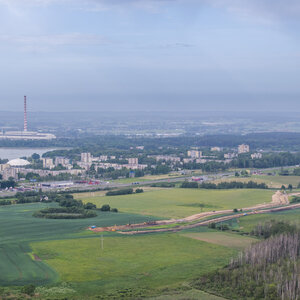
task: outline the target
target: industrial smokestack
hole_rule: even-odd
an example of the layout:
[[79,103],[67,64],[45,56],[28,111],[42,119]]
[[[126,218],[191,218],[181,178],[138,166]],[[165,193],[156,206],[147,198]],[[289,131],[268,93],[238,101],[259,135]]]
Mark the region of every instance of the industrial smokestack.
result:
[[25,95],[24,98],[24,132],[27,132],[27,100]]

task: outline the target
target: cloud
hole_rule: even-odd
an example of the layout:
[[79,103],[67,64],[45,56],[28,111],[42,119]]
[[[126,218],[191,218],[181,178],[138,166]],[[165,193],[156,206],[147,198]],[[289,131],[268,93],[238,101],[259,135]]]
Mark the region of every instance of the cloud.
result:
[[292,18],[298,18],[300,15],[300,0],[206,0],[207,3],[216,7],[222,7],[229,11],[238,15],[241,17],[249,19],[257,19],[263,21],[286,20]]
[[0,0],[0,4],[5,5],[9,7],[26,6],[36,6],[59,5],[63,5],[67,4],[70,8],[74,8],[90,10],[97,11],[107,10],[117,8],[137,8],[150,10],[154,10],[162,5],[167,4],[171,4],[180,2],[185,3],[189,2],[190,0],[136,0]]
[[16,47],[22,51],[31,52],[42,52],[49,51],[54,48],[66,46],[96,46],[108,44],[112,42],[102,36],[90,34],[70,33],[72,34],[46,35],[38,35],[27,36],[23,35],[17,36],[4,35],[0,36],[0,41],[2,45]]
[[167,8],[178,3],[187,7],[192,4],[194,8],[198,6],[203,8],[203,5],[220,8],[236,15],[244,19],[251,19],[255,21],[270,22],[277,20],[287,20],[300,17],[300,0],[0,0],[0,5],[5,5],[13,9],[20,7],[59,5],[67,5],[68,8],[73,9],[79,9],[91,11],[103,11],[117,9],[127,10],[130,9],[140,9],[152,12],[157,12],[163,7]]

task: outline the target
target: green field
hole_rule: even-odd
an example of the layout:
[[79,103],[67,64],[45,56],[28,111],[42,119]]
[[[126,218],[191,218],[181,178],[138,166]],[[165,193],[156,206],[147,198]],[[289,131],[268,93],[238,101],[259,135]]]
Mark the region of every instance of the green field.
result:
[[98,213],[98,217],[89,219],[66,220],[42,219],[32,217],[32,213],[37,210],[51,206],[55,206],[57,204],[43,204],[37,203],[35,204],[29,204],[0,207],[0,285],[7,285],[11,284],[18,285],[23,285],[32,282],[37,284],[51,282],[58,277],[57,273],[42,262],[33,260],[30,256],[31,251],[29,246],[29,242],[46,240],[69,239],[76,237],[85,237],[93,234],[85,230],[89,225],[96,224],[99,226],[110,226],[132,222],[143,222],[149,220],[148,217],[130,214]]
[[285,185],[286,187],[290,184],[292,184],[294,188],[296,188],[300,182],[300,176],[281,176],[277,175],[273,176],[265,175],[252,175],[254,176],[244,178],[236,177],[232,177],[224,179],[219,179],[214,181],[215,183],[224,182],[234,181],[243,182],[249,182],[250,180],[259,183],[265,183],[267,184],[269,188],[281,188],[282,185]]
[[257,224],[267,222],[265,221],[272,220],[281,220],[293,223],[300,225],[300,209],[295,209],[293,210],[283,211],[274,213],[253,215],[244,217],[239,219],[237,224],[240,229],[241,230],[245,232],[250,232]]
[[[200,203],[205,203],[204,211],[239,208],[270,201],[273,192],[266,190],[222,190],[178,189],[148,189],[142,194],[108,197],[95,193],[77,194],[86,202],[91,201],[100,206],[107,203],[119,209],[121,213],[98,212],[98,216],[90,219],[64,220],[32,218],[33,211],[58,205],[39,203],[0,207],[0,286],[21,285],[32,283],[40,286],[37,291],[42,299],[102,299],[109,297],[113,299],[138,299],[144,297],[155,300],[170,299],[180,300],[187,299],[219,300],[222,299],[193,289],[188,285],[193,279],[226,265],[231,257],[256,240],[237,234],[215,231],[202,226],[177,233],[168,233],[125,236],[115,232],[95,233],[85,230],[89,225],[110,226],[131,223],[138,223],[163,218],[181,217],[201,212]],[[242,231],[253,226],[265,218],[277,217],[291,220],[299,218],[300,209],[293,211],[244,217],[237,221],[231,221],[235,227]]]
[[164,294],[161,296],[150,298],[147,300],[200,300],[223,300],[224,298],[208,294],[204,292],[197,290],[193,289],[185,292],[175,292],[168,294]]
[[100,238],[90,238],[43,242],[31,244],[33,251],[59,273],[61,280],[69,282],[84,283],[92,290],[99,290],[107,292],[116,289],[133,288],[154,289],[177,284],[213,270],[226,264],[236,251],[230,248],[204,242],[181,236],[177,234],[160,234],[158,235],[143,235],[120,237],[104,237],[104,247],[102,251]]
[[232,248],[236,249],[241,250],[250,245],[253,243],[257,242],[257,239],[248,237],[246,237],[235,234],[224,232],[203,232],[197,233],[191,232],[193,233],[184,233],[183,236],[198,240],[207,242]]
[[121,212],[142,214],[143,215],[155,216],[163,218],[180,218],[201,212],[200,203],[205,204],[203,211],[208,211],[249,207],[258,204],[270,202],[272,197],[273,192],[266,190],[246,190],[248,189],[220,190],[188,189],[175,188],[173,189],[163,189],[150,191],[140,194],[104,197],[95,196],[91,196],[91,193],[83,194],[77,194],[75,198],[81,199],[85,202],[91,202],[100,207],[104,204],[108,204],[112,207],[118,208]]

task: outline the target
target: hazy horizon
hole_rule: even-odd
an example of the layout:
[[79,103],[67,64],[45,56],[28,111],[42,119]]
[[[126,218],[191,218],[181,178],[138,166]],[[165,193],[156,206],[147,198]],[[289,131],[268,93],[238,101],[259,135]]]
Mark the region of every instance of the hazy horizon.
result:
[[300,111],[300,87],[298,80],[300,75],[299,28],[300,7],[296,0],[283,1],[257,0],[225,1],[191,0],[5,0],[0,0],[0,56],[1,68],[0,111],[21,111],[23,107],[23,95],[28,95],[28,111],[216,111]]

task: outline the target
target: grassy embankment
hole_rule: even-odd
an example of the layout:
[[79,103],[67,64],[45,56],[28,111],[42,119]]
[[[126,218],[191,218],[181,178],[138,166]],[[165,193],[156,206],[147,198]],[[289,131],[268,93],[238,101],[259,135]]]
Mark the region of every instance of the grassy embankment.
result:
[[[228,209],[250,207],[258,204],[270,202],[273,192],[266,190],[250,190],[246,189],[236,190],[215,190],[193,189],[183,189],[176,188],[172,189],[167,189],[153,190],[140,194],[106,197],[100,196],[95,193],[75,194],[75,198],[83,200],[85,202],[91,202],[100,207],[104,204],[108,204],[112,207],[117,207],[121,212],[134,213],[145,215],[155,216],[163,218],[180,218],[199,213],[201,212],[223,210]],[[203,208],[200,207],[201,204],[205,204]]]

